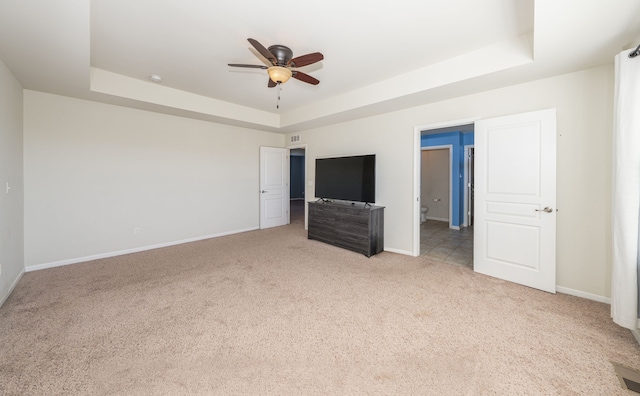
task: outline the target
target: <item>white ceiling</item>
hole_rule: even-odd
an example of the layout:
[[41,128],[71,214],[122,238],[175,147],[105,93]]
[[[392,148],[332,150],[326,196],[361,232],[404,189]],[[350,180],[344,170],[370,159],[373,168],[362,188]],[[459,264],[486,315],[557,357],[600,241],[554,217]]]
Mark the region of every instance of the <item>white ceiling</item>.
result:
[[[1,0],[0,5],[0,57],[25,88],[178,115],[284,133],[356,118],[613,62],[613,55],[633,45],[640,37],[640,0],[447,0],[350,1],[326,0],[306,4],[277,0],[214,1],[208,0]],[[318,51],[324,54],[325,60],[300,70],[322,81],[316,87],[294,79],[282,85],[280,109],[276,109],[277,89],[268,88],[266,70],[231,68],[226,63],[265,64],[246,38],[254,38],[266,46],[280,43],[291,48],[296,56]],[[148,78],[152,73],[163,76],[162,85],[151,82]]]

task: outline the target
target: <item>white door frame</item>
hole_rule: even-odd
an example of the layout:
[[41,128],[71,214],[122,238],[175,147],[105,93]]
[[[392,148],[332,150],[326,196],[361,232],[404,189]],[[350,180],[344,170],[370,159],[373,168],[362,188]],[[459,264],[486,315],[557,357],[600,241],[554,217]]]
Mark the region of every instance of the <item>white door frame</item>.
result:
[[412,254],[416,257],[420,255],[420,214],[421,204],[420,200],[421,188],[421,133],[424,131],[462,125],[470,124],[480,119],[480,117],[474,117],[470,118],[428,124],[414,126],[414,172],[413,176],[414,180],[413,193],[413,245]]
[[[448,219],[449,229],[454,228],[452,222],[452,193],[453,161],[453,147],[452,143],[447,145],[443,145],[423,147],[421,148],[421,152],[424,151],[438,150],[443,149],[447,149],[448,151],[449,173],[448,178]],[[421,207],[427,205],[423,205],[421,201]]]
[[470,203],[469,187],[468,186],[470,178],[469,175],[469,152],[471,148],[474,148],[474,143],[469,145],[464,145],[464,168],[463,172],[464,186],[464,203],[463,207],[464,213],[463,227],[469,227],[469,211],[471,210]]

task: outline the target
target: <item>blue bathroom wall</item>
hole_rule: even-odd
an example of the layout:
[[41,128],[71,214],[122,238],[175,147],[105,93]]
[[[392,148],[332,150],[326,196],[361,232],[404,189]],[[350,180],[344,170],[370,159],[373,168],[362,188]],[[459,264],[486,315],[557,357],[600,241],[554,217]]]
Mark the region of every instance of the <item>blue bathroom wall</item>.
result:
[[464,146],[470,145],[474,145],[474,136],[473,132],[449,132],[445,133],[441,133],[425,135],[421,136],[421,147],[428,147],[448,145],[452,145],[452,154],[451,207],[452,216],[451,223],[453,227],[460,227],[464,222],[464,191],[465,191],[463,174],[464,170]]

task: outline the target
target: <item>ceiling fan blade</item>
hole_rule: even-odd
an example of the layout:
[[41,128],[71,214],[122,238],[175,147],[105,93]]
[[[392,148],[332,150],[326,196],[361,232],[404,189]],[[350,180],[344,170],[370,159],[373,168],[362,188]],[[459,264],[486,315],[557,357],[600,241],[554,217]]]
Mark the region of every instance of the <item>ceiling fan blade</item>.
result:
[[256,40],[251,38],[248,38],[248,40],[257,51],[274,65],[277,63],[276,57],[266,48]]
[[263,65],[258,65],[240,64],[228,64],[228,66],[233,67],[253,68],[268,69],[268,67]]
[[309,65],[320,61],[324,59],[324,55],[318,52],[314,52],[316,53],[311,53],[294,58],[289,62],[289,66],[294,67],[301,67]]
[[269,88],[273,88],[277,86],[277,83],[276,83],[272,80],[269,78],[268,82],[268,86]]
[[314,85],[315,85],[319,84],[319,80],[318,80],[311,76],[307,74],[303,73],[299,71],[293,71],[292,76],[292,77],[304,82]]

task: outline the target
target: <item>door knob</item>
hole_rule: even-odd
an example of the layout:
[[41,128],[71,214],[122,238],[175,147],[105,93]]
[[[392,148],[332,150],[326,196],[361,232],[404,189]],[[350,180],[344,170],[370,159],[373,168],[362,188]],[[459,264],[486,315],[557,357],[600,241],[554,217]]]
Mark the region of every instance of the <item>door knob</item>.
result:
[[539,212],[542,211],[546,213],[550,213],[554,211],[549,207],[545,207],[545,208],[541,210],[540,209],[536,209],[534,210]]
[[266,190],[262,190],[261,193],[263,193],[263,194],[268,192]]

